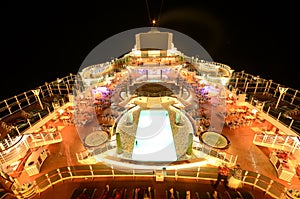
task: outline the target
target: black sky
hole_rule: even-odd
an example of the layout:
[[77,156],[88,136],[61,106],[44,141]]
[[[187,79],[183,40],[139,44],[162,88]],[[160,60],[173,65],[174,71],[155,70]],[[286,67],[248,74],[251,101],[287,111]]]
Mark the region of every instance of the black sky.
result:
[[[81,64],[90,51],[103,41],[116,34],[130,29],[151,26],[149,18],[159,18],[158,26],[175,30],[188,35],[202,45],[215,61],[229,65],[236,71],[244,70],[248,73],[258,75],[265,79],[271,79],[275,82],[300,90],[300,85],[297,78],[298,60],[297,46],[299,42],[297,28],[299,23],[295,4],[272,1],[270,4],[251,1],[239,1],[239,4],[227,1],[173,0],[138,0],[122,1],[80,1],[64,2],[46,1],[34,2],[24,1],[20,2],[10,1],[2,2],[1,23],[1,67],[2,71],[0,80],[2,95],[1,100],[43,84],[65,76],[71,73],[76,74]],[[147,12],[147,5],[148,1],[149,12]],[[163,1],[162,9],[159,8]]]

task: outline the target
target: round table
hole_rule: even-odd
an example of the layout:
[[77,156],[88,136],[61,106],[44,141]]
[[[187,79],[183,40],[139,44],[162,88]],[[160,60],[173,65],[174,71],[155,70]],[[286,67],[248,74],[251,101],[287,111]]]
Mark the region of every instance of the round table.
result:
[[212,148],[224,149],[229,147],[230,142],[227,137],[217,132],[211,131],[205,131],[207,132],[202,132],[199,137],[200,141],[209,146],[214,147]]
[[108,140],[108,136],[107,132],[103,131],[95,131],[91,132],[89,135],[88,134],[84,140],[85,145],[91,147],[99,146],[100,145],[104,143]]

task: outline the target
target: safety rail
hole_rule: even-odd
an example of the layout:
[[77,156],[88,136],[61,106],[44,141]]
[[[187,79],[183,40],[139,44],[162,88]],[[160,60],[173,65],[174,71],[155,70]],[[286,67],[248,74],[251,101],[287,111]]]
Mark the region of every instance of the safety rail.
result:
[[298,149],[299,151],[300,147],[300,143],[297,137],[295,136],[289,136],[287,135],[283,136],[277,135],[263,134],[257,133],[254,135],[253,142],[254,144],[266,147],[274,148],[275,149],[282,150],[293,153]]
[[[13,193],[19,198],[31,198],[35,195],[40,194],[50,188],[53,188],[54,185],[67,180],[80,179],[90,179],[92,180],[96,178],[111,178],[116,179],[121,176],[123,181],[125,176],[126,177],[131,180],[132,178],[139,177],[147,178],[151,179],[155,177],[155,173],[153,170],[137,169],[117,169],[104,165],[78,165],[74,166],[62,167],[51,171],[34,179],[31,183],[21,186],[15,183],[12,186]],[[243,170],[243,183],[259,189],[272,197],[283,199],[287,190],[285,186],[278,182],[270,179],[266,176],[251,171]],[[199,181],[204,180],[216,180],[218,171],[217,167],[194,167],[179,169],[164,169],[164,178],[168,178],[176,180],[179,179],[187,179]]]
[[107,62],[99,64],[97,64],[88,66],[82,69],[81,75],[83,79],[99,79],[97,78],[101,77],[103,71],[107,70],[110,67],[111,63]]
[[[21,134],[9,139],[5,139],[0,142],[0,149],[1,147],[0,156],[0,164],[7,166],[17,161],[24,156],[25,156],[29,149],[32,148],[45,145],[57,143],[62,141],[62,137],[60,131],[58,130],[54,132],[47,132],[46,134],[40,133],[34,133],[34,131],[41,128],[45,123],[54,118],[56,113],[54,109],[52,112],[44,116],[43,120],[40,120],[33,124],[32,124],[30,129],[27,129]],[[69,102],[64,102],[63,100],[61,108],[65,108],[69,106]]]
[[7,165],[11,164],[11,163],[16,161],[24,156],[27,152],[29,148],[29,147],[27,143],[23,141],[24,140],[22,136],[22,139],[20,139],[18,143],[6,150],[0,152],[0,161],[1,165]]
[[109,150],[117,148],[116,147],[116,145],[113,145],[109,144],[115,142],[115,140],[114,140],[107,143],[106,143],[102,145],[101,146],[94,149],[93,152],[86,150],[79,152],[76,153],[76,157],[78,162],[84,162],[88,160],[94,159],[95,157],[96,156],[106,152]]
[[[191,59],[187,58],[187,60],[188,60],[195,65],[198,66],[200,71],[211,72],[215,73],[215,76],[224,77],[231,77],[232,74],[234,70],[232,70],[230,66],[221,63],[210,61],[200,60],[197,58],[193,58]],[[222,69],[224,74],[221,74],[219,70],[220,67]]]
[[203,144],[199,142],[194,141],[193,148],[196,151],[198,151],[210,156],[211,156],[220,160],[228,164],[229,165],[235,165],[237,162],[238,156],[227,152],[223,150],[216,149],[205,144]]
[[[49,83],[46,82],[45,84],[33,89],[14,96],[10,98],[0,101],[0,119],[2,120],[11,115],[30,106],[35,103],[39,103],[39,99],[44,99],[50,96],[52,96],[56,94],[72,94],[73,92],[73,87],[75,79],[75,75],[71,74],[67,76]],[[34,93],[35,90],[40,92]]]
[[2,140],[0,143],[0,147],[1,151],[5,151],[3,150],[8,149],[12,147],[18,143],[22,138],[23,135],[19,135],[17,136],[12,138],[10,137],[7,139]]
[[[250,104],[256,106],[259,104],[263,104],[260,108],[262,112],[278,121],[297,134],[300,134],[300,120],[296,117],[292,117],[288,114],[292,111],[297,111],[299,106],[300,100],[300,92],[295,89],[286,87],[285,85],[281,85],[272,81],[273,80],[267,80],[260,77],[245,73],[244,70],[240,72],[234,72],[228,85],[231,89],[235,89],[237,94],[243,94],[243,93],[247,95],[246,101]],[[284,88],[288,88],[281,96],[280,91],[280,87]],[[282,106],[277,106],[277,104],[282,104]]]
[[[51,108],[47,107],[47,114],[42,115],[38,113],[38,119],[31,123],[29,119],[27,119],[27,127],[22,129],[22,130],[16,127],[14,127],[8,132],[4,138],[0,140],[0,155],[3,151],[8,150],[15,145],[20,141],[19,137],[26,134],[30,134],[33,133],[51,119],[55,117],[57,108],[63,108],[67,106],[69,106],[69,104],[68,100],[65,100],[61,99],[58,101],[59,105],[60,106],[54,105],[56,104],[51,104],[50,107]],[[2,124],[5,123],[2,120]]]
[[[51,133],[47,133],[44,137],[43,133],[39,133],[27,135],[24,135],[20,142],[13,147],[12,147],[7,150],[0,152],[0,162],[2,167],[2,171],[9,173],[11,169],[12,165],[16,165],[17,168],[21,167],[22,168],[23,168],[23,164],[26,160],[28,157],[29,152],[30,154],[30,149],[51,144],[57,143],[62,141],[62,137],[60,132],[59,131]],[[15,177],[16,176],[20,176],[19,175],[22,171],[20,173],[18,168],[13,172]]]
[[62,141],[62,136],[60,132],[58,131],[55,132],[41,133],[32,134],[31,133],[27,139],[27,143],[29,144],[30,148],[34,148],[36,147],[43,146],[51,144],[58,143]]

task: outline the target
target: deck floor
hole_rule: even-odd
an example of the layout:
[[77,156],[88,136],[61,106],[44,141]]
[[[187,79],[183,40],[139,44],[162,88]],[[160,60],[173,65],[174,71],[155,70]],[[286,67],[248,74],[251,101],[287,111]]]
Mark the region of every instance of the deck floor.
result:
[[[97,188],[97,191],[102,191],[107,183],[112,187],[125,187],[131,192],[136,186],[153,186],[156,190],[157,198],[165,198],[165,191],[173,187],[177,189],[187,190],[191,190],[192,195],[197,191],[212,191],[212,188],[209,181],[193,181],[178,179],[178,181],[172,180],[166,180],[163,182],[156,182],[155,179],[146,181],[143,179],[131,178],[129,179],[111,178],[105,179],[84,180],[75,179],[72,181],[69,180],[55,185],[35,198],[45,199],[52,198],[71,198],[73,192],[76,188],[87,187]],[[255,133],[252,129],[254,127],[267,126],[271,125],[266,121],[263,122],[257,121],[250,126],[245,126],[234,129],[230,129],[226,126],[224,126],[222,133],[225,136],[230,140],[230,146],[226,149],[224,151],[238,156],[238,163],[241,165],[242,169],[256,172],[276,180],[288,187],[292,185],[300,185],[300,180],[296,174],[290,183],[279,179],[278,180],[276,171],[269,159],[269,155],[271,149],[264,147],[257,146],[252,143]],[[56,169],[60,167],[75,165],[79,165],[75,154],[85,149],[79,137],[75,126],[70,125],[64,127],[61,131],[63,139],[62,143],[51,144],[47,148],[50,154],[44,163],[39,174],[30,177],[24,171],[19,179],[19,183],[32,181],[36,177],[45,174],[52,170]],[[248,190],[257,198],[271,198],[270,196],[266,196],[261,190],[246,185],[241,190]],[[223,186],[219,184],[218,191],[226,198],[225,190]],[[62,122],[59,121],[53,124],[57,126],[64,126]]]

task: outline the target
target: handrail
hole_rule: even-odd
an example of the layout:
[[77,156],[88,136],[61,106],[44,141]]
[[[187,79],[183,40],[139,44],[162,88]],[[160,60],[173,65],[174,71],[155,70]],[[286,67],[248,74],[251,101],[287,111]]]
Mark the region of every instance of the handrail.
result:
[[[22,92],[22,93],[1,101],[0,102],[0,120],[2,120],[15,113],[21,110],[23,110],[27,107],[35,103],[38,103],[38,100],[34,93],[30,90],[28,91]],[[59,84],[57,80],[56,80],[50,83],[46,83],[34,89],[38,89],[41,91],[40,92],[39,96],[44,99],[45,98],[53,95],[55,90],[56,94],[61,93],[70,94],[72,91],[73,84],[73,80],[75,80],[75,75],[71,74],[67,76],[60,79],[62,80]]]
[[[131,179],[133,177],[137,177],[151,178],[155,177],[155,173],[153,173],[153,170],[149,171],[141,169],[127,169],[118,170],[108,166],[104,165],[75,165],[77,166],[64,167],[51,171],[45,174],[35,178],[32,183],[27,186],[20,186],[15,183],[13,184],[12,189],[15,194],[20,196],[24,198],[30,198],[25,196],[31,196],[35,194],[39,194],[45,191],[49,188],[60,182],[67,180],[71,180],[76,178],[83,179],[92,178],[90,179],[99,178],[105,178],[109,177],[113,178],[122,177],[123,180],[125,176]],[[244,184],[247,184],[256,188],[260,189],[272,197],[277,198],[283,198],[285,193],[287,190],[281,183],[271,180],[265,180],[269,178],[259,174],[251,171],[243,170],[244,176],[242,180]],[[217,167],[203,167],[199,166],[199,167],[186,168],[182,169],[172,169],[170,170],[166,169],[164,177],[174,179],[176,180],[180,178],[183,179],[189,179],[198,181],[201,180],[214,180],[217,178],[217,174],[218,170]],[[266,186],[262,185],[266,184]]]
[[[266,80],[257,76],[258,77],[246,73],[243,71],[241,72],[235,72],[232,77],[230,85],[239,92],[248,95],[253,95],[253,97],[248,97],[247,102],[252,105],[252,101],[254,97],[256,104],[260,103],[265,104],[265,102],[259,102],[255,97],[255,93],[259,93],[265,96],[270,96],[275,100],[273,106],[272,104],[267,107],[266,105],[261,108],[261,111],[268,116],[272,117],[283,125],[292,130],[296,133],[300,134],[300,125],[298,120],[296,121],[290,117],[291,118],[287,118],[284,110],[275,107],[275,103],[278,99],[286,104],[290,107],[298,108],[300,99],[299,96],[299,91],[292,88],[288,89],[281,99],[279,99],[279,87],[287,87],[276,83],[271,80]],[[249,85],[251,82],[254,86]]]
[[257,133],[254,136],[253,143],[257,145],[269,147],[274,148],[280,150],[282,150],[293,153],[296,151],[294,150],[300,150],[300,145],[297,137],[296,136],[282,135],[274,135]]

